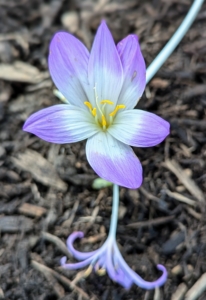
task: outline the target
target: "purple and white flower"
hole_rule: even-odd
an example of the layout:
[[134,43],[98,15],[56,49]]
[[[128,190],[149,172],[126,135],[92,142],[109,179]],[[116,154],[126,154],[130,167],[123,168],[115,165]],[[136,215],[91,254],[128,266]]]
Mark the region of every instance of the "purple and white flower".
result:
[[140,162],[130,146],[141,147],[150,147],[161,143],[169,133],[169,123],[152,113],[134,109],[145,88],[146,80],[146,71],[145,64],[136,35],[129,35],[116,45],[106,24],[103,20],[98,30],[90,53],[80,41],[70,34],[61,31],[55,35],[50,45],[49,62],[49,68],[52,79],[59,90],[67,100],[69,104],[54,105],[31,115],[25,123],[23,129],[49,142],[61,144],[77,142],[86,139],[86,155],[91,166],[100,177],[121,186],[129,188],[138,188],[142,182],[142,167]]

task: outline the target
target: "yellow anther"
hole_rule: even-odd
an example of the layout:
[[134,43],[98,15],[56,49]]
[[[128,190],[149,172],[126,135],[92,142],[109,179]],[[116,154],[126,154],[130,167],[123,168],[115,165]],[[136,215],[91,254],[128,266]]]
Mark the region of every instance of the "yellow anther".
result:
[[117,105],[119,111],[119,109],[124,109],[126,106],[122,104],[121,105]]
[[96,269],[96,273],[100,276],[104,276],[106,273],[106,269],[102,268],[97,270]]
[[93,267],[91,264],[87,269],[84,274],[84,277],[87,277],[91,274]]
[[109,100],[103,100],[99,103],[102,104],[106,104],[113,105],[115,103]]
[[119,109],[124,109],[126,106],[122,104],[118,105],[117,105],[114,110],[114,111],[109,114],[111,117],[114,117]]
[[96,112],[96,108],[93,108],[92,113],[93,116],[95,117],[97,113]]
[[102,126],[105,127],[106,127],[107,123],[106,124],[106,119],[104,115],[102,115]]
[[86,101],[83,103],[91,110],[92,110],[92,106],[90,102]]
[[115,110],[109,114],[112,118],[116,113],[118,110],[117,105],[115,109]]

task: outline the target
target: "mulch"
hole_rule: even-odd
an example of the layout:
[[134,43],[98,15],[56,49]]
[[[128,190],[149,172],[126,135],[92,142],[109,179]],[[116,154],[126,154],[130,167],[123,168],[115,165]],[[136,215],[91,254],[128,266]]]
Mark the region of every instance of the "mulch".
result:
[[165,141],[156,147],[134,150],[141,161],[144,169],[144,182],[141,188],[137,190],[120,189],[120,209],[117,234],[118,245],[127,263],[139,274],[147,280],[153,281],[160,276],[155,267],[158,263],[165,265],[169,274],[166,284],[158,290],[146,291],[134,285],[128,291],[112,281],[107,275],[99,277],[95,272],[85,279],[83,270],[75,271],[62,270],[59,264],[60,258],[66,254],[65,242],[69,234],[77,230],[85,232],[85,238],[75,243],[75,247],[83,251],[97,249],[104,241],[109,228],[112,200],[112,191],[110,187],[97,190],[92,189],[92,182],[97,177],[87,162],[85,154],[85,142],[67,145],[56,145],[45,142],[34,136],[22,131],[22,125],[31,113],[60,102],[53,94],[54,86],[49,75],[47,61],[49,43],[54,33],[60,30],[69,31],[80,39],[90,48],[97,28],[102,18],[106,20],[116,42],[120,40],[130,33],[136,33],[139,37],[142,51],[148,66],[172,35],[185,16],[192,2],[188,0],[156,0],[152,1],[120,0],[78,1],[70,0],[0,0],[0,233],[0,299],[17,300],[72,300],[77,299],[110,300],[181,300],[206,299],[206,207],[205,203],[206,179],[205,167],[206,163],[206,84],[206,5],[204,4],[192,27],[174,52],[147,87],[137,107],[157,114],[171,123],[171,133]]

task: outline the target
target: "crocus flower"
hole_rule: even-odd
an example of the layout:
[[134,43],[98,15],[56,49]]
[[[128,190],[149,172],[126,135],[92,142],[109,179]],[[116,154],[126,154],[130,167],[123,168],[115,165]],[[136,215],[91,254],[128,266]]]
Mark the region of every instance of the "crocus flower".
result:
[[83,232],[73,232],[67,240],[67,246],[70,253],[81,262],[75,263],[66,263],[66,257],[61,258],[61,264],[63,268],[70,269],[77,269],[89,266],[84,275],[89,275],[92,270],[95,270],[97,274],[102,275],[107,272],[110,278],[124,287],[124,288],[129,289],[133,283],[144,289],[153,289],[160,286],[164,284],[167,278],[167,272],[164,266],[160,265],[156,265],[158,269],[163,272],[160,278],[155,281],[151,282],[146,281],[133,271],[127,264],[123,258],[119,250],[115,239],[113,236],[109,236],[103,245],[98,249],[94,251],[85,253],[77,251],[73,246],[74,241],[78,238],[82,238],[84,236]]
[[102,178],[119,185],[130,188],[138,188],[142,182],[142,165],[130,146],[141,147],[150,147],[158,144],[163,141],[169,132],[169,123],[156,115],[142,110],[134,109],[145,88],[146,80],[146,73],[145,64],[136,35],[130,35],[115,45],[113,38],[104,20],[99,27],[90,53],[80,41],[70,34],[63,32],[58,32],[51,41],[49,56],[49,68],[52,79],[59,90],[68,102],[68,104],[55,105],[35,113],[28,118],[23,129],[36,135],[46,141],[60,144],[77,142],[86,139],[86,155],[89,163],[96,173]]

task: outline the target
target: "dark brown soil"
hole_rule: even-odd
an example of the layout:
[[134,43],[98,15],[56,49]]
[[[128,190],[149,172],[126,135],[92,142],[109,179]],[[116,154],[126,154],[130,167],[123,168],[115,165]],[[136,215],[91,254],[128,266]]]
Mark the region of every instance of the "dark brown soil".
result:
[[87,0],[0,0],[0,233],[0,299],[16,300],[97,299],[108,300],[153,300],[206,299],[206,292],[198,285],[195,289],[198,294],[193,298],[179,297],[175,292],[181,288],[185,294],[206,272],[206,229],[205,206],[206,176],[205,170],[206,160],[206,22],[206,4],[202,9],[192,27],[174,52],[147,87],[138,107],[155,113],[169,121],[171,125],[171,135],[157,147],[134,150],[142,162],[144,170],[144,183],[139,190],[120,189],[120,216],[118,225],[117,238],[121,251],[129,265],[146,280],[155,280],[160,275],[154,266],[159,263],[165,265],[169,273],[169,277],[166,283],[161,289],[154,291],[146,291],[134,286],[128,291],[111,281],[107,275],[100,277],[94,273],[85,279],[82,272],[60,270],[59,261],[65,250],[59,241],[65,242],[66,238],[75,230],[83,230],[86,238],[74,245],[83,252],[98,248],[105,240],[109,227],[112,199],[112,188],[93,190],[91,184],[96,176],[88,164],[85,155],[85,142],[69,145],[55,145],[45,142],[34,136],[22,131],[22,125],[31,113],[59,102],[52,92],[54,87],[48,72],[47,59],[49,42],[56,31],[65,30],[72,32],[90,48],[96,30],[102,18],[106,19],[116,43],[130,33],[136,33],[139,37],[143,54],[148,66],[174,32],[186,14],[192,1],[160,0],[146,1],[128,0],[101,0],[97,1]]

